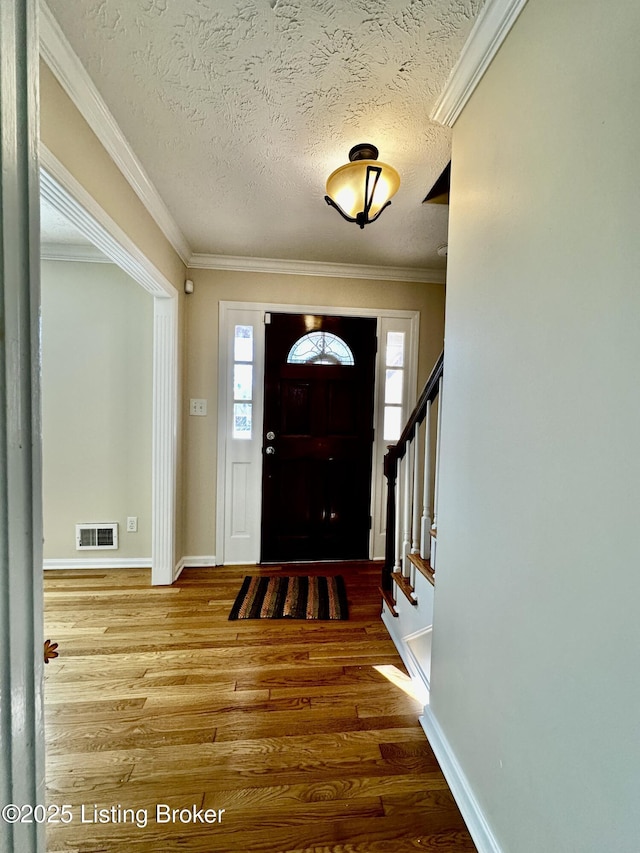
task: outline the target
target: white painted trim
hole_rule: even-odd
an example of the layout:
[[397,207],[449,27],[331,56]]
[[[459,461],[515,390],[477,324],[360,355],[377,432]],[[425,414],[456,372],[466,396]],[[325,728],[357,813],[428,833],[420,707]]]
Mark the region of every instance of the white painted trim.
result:
[[186,265],[191,254],[191,248],[122,132],[120,128],[44,0],[39,0],[40,54],[111,157],[158,226]]
[[441,269],[418,269],[399,267],[374,266],[280,259],[258,258],[193,253],[187,265],[194,269],[214,269],[219,270],[333,277],[443,284],[446,279],[446,271]]
[[199,555],[193,556],[189,555],[181,558],[176,567],[176,571],[179,573],[186,568],[206,568],[213,567],[217,564],[215,555]]
[[416,677],[426,690],[427,696],[430,691],[430,678],[424,670],[423,665],[414,652],[411,646],[411,642],[419,639],[424,635],[428,633],[433,633],[433,625],[431,624],[423,628],[408,635],[404,636],[402,641],[406,649],[406,653],[411,665],[408,669],[410,673]]
[[41,260],[113,264],[114,262],[94,246],[75,244],[51,243],[41,243],[40,250],[40,254]]
[[171,584],[173,579],[175,556],[175,509],[177,473],[178,390],[177,373],[178,331],[178,291],[164,275],[159,271],[61,163],[41,144],[40,192],[56,211],[60,211],[83,235],[154,297],[152,460],[152,584]]
[[218,307],[218,367],[216,380],[217,386],[217,422],[216,491],[215,546],[220,556],[221,563],[225,565],[225,555],[228,550],[225,546],[227,509],[226,504],[226,472],[228,463],[226,448],[228,432],[227,419],[229,415],[228,398],[229,394],[228,389],[229,361],[227,353],[228,336],[230,332],[228,317],[229,309],[234,307],[238,304],[221,301]]
[[423,716],[420,717],[420,723],[427,737],[479,853],[501,853],[501,849],[491,830],[469,783],[451,747],[430,706],[425,706]]
[[[0,78],[0,300],[1,307],[0,362],[2,392],[0,406],[0,636],[4,654],[0,684],[0,788],[2,803],[35,804],[45,802],[45,761],[43,697],[43,666],[42,511],[42,472],[40,400],[40,325],[37,60],[37,8],[34,0],[0,0],[1,65]],[[38,853],[46,848],[44,823],[23,823],[19,818],[15,823],[0,819],[0,850],[10,853]]]
[[154,299],[153,399],[152,436],[152,585],[170,585],[174,579],[176,521],[178,387],[178,299]]
[[[218,359],[218,443],[216,496],[217,494],[216,527],[221,533],[221,538],[216,534],[216,548],[223,565],[240,565],[257,562],[260,557],[262,499],[262,450],[265,331],[264,309],[251,304],[220,302],[219,307]],[[236,442],[230,437],[231,411],[233,405],[229,391],[233,365],[233,327],[236,322],[253,326],[253,369],[252,416],[254,427],[251,440]],[[233,530],[233,511],[238,496],[233,496],[228,490],[233,488],[231,475],[234,464],[245,464],[250,472],[248,489],[240,500],[244,505],[247,525],[243,534]]]
[[224,306],[228,309],[232,308],[254,310],[278,313],[309,313],[324,314],[332,316],[377,317],[379,316],[407,318],[419,323],[420,312],[416,309],[398,309],[334,306],[326,306],[303,304],[275,303],[260,303],[236,301],[222,301],[219,306]]
[[151,557],[135,558],[106,558],[52,558],[43,560],[43,566],[44,570],[73,570],[114,569],[151,568],[152,562]]
[[69,220],[95,246],[128,274],[152,295],[161,297],[174,296],[179,292],[171,283],[146,257],[128,236],[44,144],[40,142],[41,184],[40,189],[42,197]]
[[175,582],[182,573],[185,568],[208,568],[216,565],[216,556],[185,556],[179,560],[175,567],[173,580]]
[[[400,311],[397,315],[385,310],[378,320],[378,350],[376,362],[376,386],[374,396],[374,404],[376,416],[376,436],[381,438],[375,443],[371,487],[376,498],[372,505],[373,522],[370,539],[370,555],[372,559],[384,559],[386,535],[386,509],[387,483],[384,477],[380,478],[380,465],[384,466],[384,459],[389,441],[384,439],[384,399],[386,372],[384,360],[385,333],[394,329],[395,320],[409,318]],[[405,358],[405,374],[403,384],[403,394],[405,421],[413,409],[417,400],[418,388],[418,358],[420,315],[416,311],[410,319]],[[400,330],[399,323],[395,330]]]
[[443,125],[452,127],[504,41],[528,0],[488,0],[483,7],[442,92],[430,114],[431,119]]
[[400,632],[402,625],[402,618],[392,616],[385,603],[382,610],[381,619],[387,630],[408,672],[413,679],[417,681],[428,697],[430,689],[429,681],[424,678],[422,669],[417,662],[415,656],[406,643]]

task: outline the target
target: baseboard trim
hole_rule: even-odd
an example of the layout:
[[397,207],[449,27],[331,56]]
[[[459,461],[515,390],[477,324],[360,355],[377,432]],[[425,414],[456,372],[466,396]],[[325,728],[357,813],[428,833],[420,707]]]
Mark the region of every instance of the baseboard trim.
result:
[[388,611],[385,604],[381,618],[408,672],[414,681],[418,683],[421,691],[427,698],[429,695],[430,687],[429,682],[423,670],[412,651],[407,644],[404,638],[398,633],[398,624],[399,620],[391,615]]
[[427,634],[432,633],[432,625],[429,626],[404,637],[402,642],[406,650],[407,657],[411,662],[411,667],[407,667],[412,674],[415,673],[415,677],[419,680],[426,689],[428,696],[430,689],[430,672],[425,671],[423,663],[417,656],[412,647],[411,643],[420,639]]
[[135,558],[88,558],[85,557],[81,558],[69,558],[45,559],[42,567],[46,570],[77,570],[143,568],[151,568],[152,563],[151,557]]
[[184,568],[198,568],[211,567],[216,565],[216,559],[215,555],[201,555],[199,556],[186,556],[182,557],[175,567],[174,576],[174,581],[179,577]]
[[420,718],[420,723],[432,748],[479,853],[503,853],[492,832],[477,801],[469,783],[455,755],[430,706],[425,706],[423,714]]

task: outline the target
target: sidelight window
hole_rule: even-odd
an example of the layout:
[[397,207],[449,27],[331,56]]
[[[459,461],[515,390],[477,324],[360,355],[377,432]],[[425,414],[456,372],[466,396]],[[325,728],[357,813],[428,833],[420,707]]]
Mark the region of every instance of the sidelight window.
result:
[[385,357],[384,421],[384,440],[397,441],[401,435],[403,419],[403,393],[405,378],[405,332],[388,331],[386,336]]
[[233,393],[233,424],[232,435],[234,439],[251,440],[252,436],[253,392],[254,352],[253,325],[236,325],[234,335]]
[[292,347],[287,358],[287,363],[296,364],[337,365],[353,366],[355,362],[352,351],[343,339],[336,335],[322,331],[315,331],[307,334],[300,338]]

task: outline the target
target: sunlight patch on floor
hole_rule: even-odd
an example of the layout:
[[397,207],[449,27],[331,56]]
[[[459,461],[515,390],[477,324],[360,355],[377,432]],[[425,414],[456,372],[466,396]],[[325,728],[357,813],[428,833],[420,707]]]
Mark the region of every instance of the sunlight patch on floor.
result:
[[423,705],[427,704],[429,696],[426,687],[403,672],[393,665],[378,665],[373,668],[407,694]]

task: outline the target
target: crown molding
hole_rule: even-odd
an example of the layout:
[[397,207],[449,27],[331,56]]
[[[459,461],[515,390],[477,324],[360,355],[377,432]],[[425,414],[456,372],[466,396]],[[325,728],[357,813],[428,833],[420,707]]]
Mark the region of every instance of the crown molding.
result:
[[153,296],[168,297],[177,297],[177,290],[172,284],[146,257],[114,220],[104,211],[87,191],[41,141],[40,146],[40,190],[42,197],[67,218],[80,232],[87,239],[109,259],[118,265]]
[[488,0],[483,7],[442,92],[430,114],[432,120],[448,127],[453,126],[515,22],[528,0]]
[[191,254],[191,248],[129,144],[120,128],[44,0],[39,1],[40,54],[100,141],[156,223],[182,260],[186,264]]
[[100,263],[114,263],[111,259],[107,257],[99,250],[93,246],[81,244],[57,243],[41,243],[40,252],[41,260],[66,261],[77,262]]
[[193,253],[187,265],[191,269],[202,269],[283,274],[396,281],[444,284],[446,279],[446,271],[442,269],[417,269],[405,267],[390,267],[332,263],[310,261],[233,256]]

